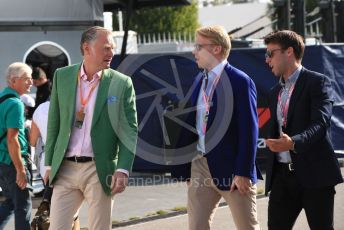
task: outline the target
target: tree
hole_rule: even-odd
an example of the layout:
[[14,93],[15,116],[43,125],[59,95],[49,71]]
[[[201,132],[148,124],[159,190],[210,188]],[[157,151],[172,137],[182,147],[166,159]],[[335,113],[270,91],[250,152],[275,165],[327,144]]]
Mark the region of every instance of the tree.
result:
[[[194,32],[199,25],[198,22],[198,10],[197,6],[196,1],[192,1],[194,2],[189,6],[166,7],[150,8],[143,8],[135,11],[131,19],[130,25],[130,29],[142,34],[147,33],[155,33],[159,34],[166,33],[175,33]],[[116,31],[116,26],[118,26],[117,18],[114,17],[114,28]],[[124,14],[122,18],[125,18]]]

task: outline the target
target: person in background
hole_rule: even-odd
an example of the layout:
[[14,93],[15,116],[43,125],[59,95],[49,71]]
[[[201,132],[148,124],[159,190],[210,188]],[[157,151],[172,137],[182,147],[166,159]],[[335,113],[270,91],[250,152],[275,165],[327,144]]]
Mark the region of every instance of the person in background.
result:
[[28,143],[25,134],[25,128],[24,105],[20,98],[21,95],[29,92],[32,85],[32,69],[24,63],[17,62],[12,64],[7,68],[6,77],[8,87],[3,90],[0,94],[0,180],[0,184],[5,200],[0,203],[0,229],[4,229],[11,216],[14,214],[15,218],[15,230],[29,230],[32,206],[32,203],[29,190],[33,188],[30,185],[30,174],[28,168],[29,161],[28,157]]
[[48,100],[50,96],[51,92],[51,84],[45,72],[42,68],[38,67],[34,67],[32,76],[33,78],[33,83],[34,85],[37,89],[35,101],[35,106],[34,110],[42,103]]
[[275,76],[279,78],[279,84],[273,87],[269,95],[269,106],[271,113],[271,127],[269,137],[265,142],[271,151],[267,157],[266,188],[266,196],[270,190],[268,212],[268,229],[273,230],[291,230],[300,212],[304,209],[310,229],[315,230],[332,230],[335,192],[335,185],[344,181],[331,142],[329,132],[332,112],[333,100],[331,93],[332,89],[330,80],[323,74],[306,69],[301,63],[305,48],[304,39],[294,31],[284,30],[271,33],[264,38],[266,49],[266,62]]
[[[30,145],[35,147],[40,137],[42,140],[43,144],[41,147],[42,151],[38,152],[38,166],[39,172],[42,178],[47,178],[46,172],[46,168],[44,164],[45,158],[44,146],[46,142],[47,133],[48,115],[50,101],[46,101],[38,106],[33,115],[32,123],[30,131]],[[45,184],[45,188],[42,201],[39,206],[37,212],[34,216],[47,215],[49,218],[50,211],[51,199],[53,191],[53,187],[48,184]],[[79,219],[77,213],[75,216],[72,230],[80,230],[80,224]]]
[[30,128],[31,124],[32,117],[33,111],[35,107],[35,99],[34,99],[28,94],[24,94],[20,96],[21,101],[23,102],[25,107],[24,112],[24,116],[25,114],[26,121],[29,121],[26,125],[27,128]]

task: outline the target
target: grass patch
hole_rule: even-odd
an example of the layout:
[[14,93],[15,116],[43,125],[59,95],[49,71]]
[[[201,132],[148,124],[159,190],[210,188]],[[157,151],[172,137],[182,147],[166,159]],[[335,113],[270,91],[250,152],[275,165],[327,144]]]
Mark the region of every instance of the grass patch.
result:
[[146,217],[155,216],[157,214],[155,213],[150,213],[146,214]]
[[129,218],[129,220],[137,220],[142,218],[140,217],[136,217],[138,216]]
[[158,215],[164,215],[168,213],[167,211],[163,210],[159,210],[155,213]]
[[175,211],[185,211],[188,209],[184,206],[177,206],[172,209],[170,210]]

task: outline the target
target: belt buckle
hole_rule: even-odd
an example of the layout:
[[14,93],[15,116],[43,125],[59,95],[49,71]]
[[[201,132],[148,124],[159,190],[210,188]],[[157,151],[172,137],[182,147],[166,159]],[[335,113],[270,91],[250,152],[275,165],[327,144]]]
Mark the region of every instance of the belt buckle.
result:
[[294,163],[289,163],[288,166],[289,171],[294,171],[293,164]]

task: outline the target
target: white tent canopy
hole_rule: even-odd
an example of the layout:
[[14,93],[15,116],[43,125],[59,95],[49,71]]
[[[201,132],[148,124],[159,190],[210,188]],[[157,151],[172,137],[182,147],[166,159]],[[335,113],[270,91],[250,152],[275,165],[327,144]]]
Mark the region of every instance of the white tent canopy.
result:
[[103,0],[10,0],[12,1],[4,0],[0,0],[0,23],[11,22],[9,23],[32,22],[32,21],[39,22],[50,22],[83,21],[103,21]]

